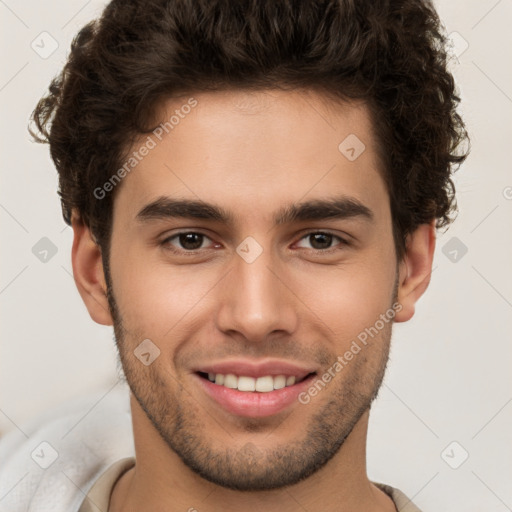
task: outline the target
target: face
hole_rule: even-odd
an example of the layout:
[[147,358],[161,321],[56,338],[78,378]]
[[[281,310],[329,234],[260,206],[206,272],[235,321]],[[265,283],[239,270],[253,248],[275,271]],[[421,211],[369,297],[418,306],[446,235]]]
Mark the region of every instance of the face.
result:
[[134,152],[144,145],[151,147],[117,187],[114,209],[109,272],[109,301],[123,368],[134,396],[154,428],[185,464],[204,478],[225,487],[242,490],[272,489],[292,484],[314,473],[334,457],[377,393],[387,362],[397,285],[397,268],[388,195],[382,176],[370,119],[365,105],[330,103],[315,93],[272,91],[252,93],[234,91],[196,94],[193,108],[183,108],[188,99],[169,102],[160,112],[163,122],[179,110],[179,121],[170,129],[156,131],[133,147]]

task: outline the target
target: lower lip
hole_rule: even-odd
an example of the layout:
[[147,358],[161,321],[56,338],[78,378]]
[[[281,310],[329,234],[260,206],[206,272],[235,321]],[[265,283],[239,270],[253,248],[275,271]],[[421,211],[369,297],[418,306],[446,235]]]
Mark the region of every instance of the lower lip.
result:
[[298,395],[309,386],[315,375],[313,374],[297,384],[280,389],[265,393],[259,392],[244,392],[216,384],[195,374],[195,376],[207,394],[227,411],[233,415],[255,418],[270,416],[278,413],[284,410],[292,404],[298,401]]

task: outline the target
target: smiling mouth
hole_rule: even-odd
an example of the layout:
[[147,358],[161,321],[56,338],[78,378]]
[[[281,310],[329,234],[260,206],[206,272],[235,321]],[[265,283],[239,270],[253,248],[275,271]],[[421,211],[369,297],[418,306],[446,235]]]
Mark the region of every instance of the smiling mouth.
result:
[[250,393],[267,393],[287,387],[290,387],[303,381],[315,374],[315,372],[310,373],[299,379],[292,375],[267,375],[256,378],[242,375],[198,372],[197,373],[200,377],[222,387]]

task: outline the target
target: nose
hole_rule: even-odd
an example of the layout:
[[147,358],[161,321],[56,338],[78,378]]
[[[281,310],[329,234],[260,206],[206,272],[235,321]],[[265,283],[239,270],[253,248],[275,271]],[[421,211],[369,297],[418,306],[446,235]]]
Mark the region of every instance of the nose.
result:
[[218,329],[227,334],[232,335],[236,332],[250,342],[264,341],[269,335],[280,332],[290,334],[294,332],[298,324],[297,307],[296,301],[286,277],[282,272],[282,265],[274,261],[269,251],[265,250],[256,260],[249,263],[235,253],[233,266],[223,282],[219,298],[219,306],[216,320]]

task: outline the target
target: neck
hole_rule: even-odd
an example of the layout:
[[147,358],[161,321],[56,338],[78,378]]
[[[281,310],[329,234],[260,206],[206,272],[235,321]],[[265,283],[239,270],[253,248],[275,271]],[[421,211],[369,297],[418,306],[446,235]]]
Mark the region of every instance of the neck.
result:
[[129,512],[139,510],[150,510],[214,512],[220,510],[227,512],[243,511],[254,512],[264,509],[268,512],[294,512],[303,509],[313,512],[336,512],[342,510],[374,512],[381,511],[390,512],[396,510],[391,499],[369,481],[366,472],[366,442],[369,412],[365,412],[334,457],[323,467],[312,475],[299,483],[280,489],[252,492],[227,489],[205,480],[185,465],[179,457],[170,449],[132,396],[131,403],[136,455],[136,466],[119,479],[112,492],[109,510],[113,512]]

